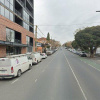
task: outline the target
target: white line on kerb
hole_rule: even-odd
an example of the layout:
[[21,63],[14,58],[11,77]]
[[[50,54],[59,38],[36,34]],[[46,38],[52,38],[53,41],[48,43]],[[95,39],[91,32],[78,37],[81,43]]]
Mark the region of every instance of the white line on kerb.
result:
[[83,95],[85,100],[87,100],[87,98],[79,82],[71,66],[67,58],[64,53],[63,51],[63,53],[69,66],[75,78],[80,89]]
[[10,84],[13,84],[17,81],[19,80],[17,79],[15,80]]
[[89,64],[88,65],[96,70],[100,71],[100,70]]
[[37,82],[37,79],[34,81]]

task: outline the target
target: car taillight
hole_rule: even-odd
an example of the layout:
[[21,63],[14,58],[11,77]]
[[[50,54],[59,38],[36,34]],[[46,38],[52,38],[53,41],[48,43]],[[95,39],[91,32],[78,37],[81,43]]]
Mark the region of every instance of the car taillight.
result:
[[11,67],[11,73],[15,72],[14,71],[13,67]]
[[35,60],[36,62],[36,57]]

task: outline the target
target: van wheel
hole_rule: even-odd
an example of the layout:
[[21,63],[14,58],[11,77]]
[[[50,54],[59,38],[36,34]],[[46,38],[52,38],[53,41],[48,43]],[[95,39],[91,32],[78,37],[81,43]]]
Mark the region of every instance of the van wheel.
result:
[[21,70],[18,70],[17,75],[19,77],[20,77],[22,73],[21,74]]
[[31,70],[32,69],[32,65],[29,65],[29,70]]

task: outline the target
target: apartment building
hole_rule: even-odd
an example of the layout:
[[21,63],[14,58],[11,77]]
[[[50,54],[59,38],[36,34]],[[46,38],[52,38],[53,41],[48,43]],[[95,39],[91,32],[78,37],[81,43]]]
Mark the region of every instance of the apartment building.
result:
[[21,54],[28,52],[31,52],[35,50],[35,46],[34,31],[34,0],[0,0],[0,57],[5,57],[6,55]]

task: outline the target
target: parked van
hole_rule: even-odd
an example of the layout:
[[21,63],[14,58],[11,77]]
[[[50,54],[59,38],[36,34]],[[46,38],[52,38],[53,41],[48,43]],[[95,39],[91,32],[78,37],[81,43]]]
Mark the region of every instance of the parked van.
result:
[[22,76],[20,75],[27,70],[32,68],[32,60],[27,58],[28,57],[24,54],[19,54],[21,55],[17,55],[9,56],[5,58],[0,58],[0,78],[10,78],[18,76],[18,77]]
[[32,63],[35,64],[37,64],[42,61],[42,57],[41,57],[40,53],[36,52],[32,53],[28,53],[26,54],[29,59],[32,59]]

